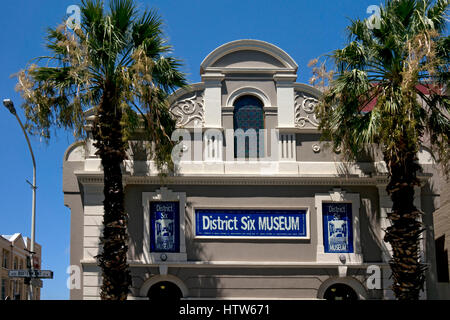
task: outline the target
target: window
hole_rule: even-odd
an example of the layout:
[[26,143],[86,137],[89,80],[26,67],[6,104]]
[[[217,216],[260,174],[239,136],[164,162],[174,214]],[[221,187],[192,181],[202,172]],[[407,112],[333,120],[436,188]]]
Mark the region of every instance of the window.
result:
[[18,280],[13,280],[12,283],[12,293],[15,298],[16,295],[18,290],[17,281]]
[[13,269],[16,270],[18,269],[18,258],[16,258],[18,257],[14,258],[14,264]]
[[19,286],[18,299],[21,300],[22,300],[23,294],[23,281],[21,281],[19,282]]
[[3,250],[3,256],[2,267],[8,269],[9,267],[9,252],[5,250]]
[[234,123],[235,137],[234,150],[235,158],[254,158],[264,155],[264,142],[262,141],[263,135],[260,139],[260,130],[264,129],[264,118],[263,103],[258,98],[248,95],[238,98],[234,103]]
[[6,281],[7,280],[3,279],[1,281],[1,300],[5,300],[6,296]]

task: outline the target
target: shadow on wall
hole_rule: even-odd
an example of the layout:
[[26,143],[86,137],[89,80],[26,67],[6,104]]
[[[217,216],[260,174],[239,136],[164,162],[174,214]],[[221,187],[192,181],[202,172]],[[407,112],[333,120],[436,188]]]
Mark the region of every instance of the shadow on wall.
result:
[[150,155],[148,150],[150,146],[150,143],[142,141],[132,141],[128,142],[129,148],[127,152],[128,159],[133,160],[130,165],[132,166],[125,169],[133,175],[146,175],[150,169],[147,162],[150,158]]
[[[146,141],[138,140],[129,141],[128,145],[129,147],[126,152],[128,159],[133,161],[127,163],[125,168],[125,172],[137,176],[147,176],[150,174],[154,174],[157,172],[151,172],[156,168],[151,167],[149,161],[153,160],[153,157],[149,150],[154,150],[154,148],[150,142]],[[179,173],[176,165],[174,168],[175,171],[170,173],[169,175],[176,175]],[[160,181],[163,183],[163,180]]]
[[436,257],[437,277],[437,281],[440,282],[446,283],[450,282],[449,277],[450,270],[449,267],[449,262],[448,251],[445,247],[445,234],[436,239],[436,245],[435,243],[436,249]]
[[[441,298],[436,293],[437,291],[438,277],[436,260],[435,233],[434,215],[438,206],[438,199],[440,192],[440,187],[439,180],[433,178],[422,184],[420,203],[421,203],[422,221],[425,227],[425,231],[421,234],[424,242],[424,247],[426,263],[429,263],[426,273],[426,283],[428,290],[428,299],[436,299]],[[435,168],[431,168],[427,165],[422,165],[422,173],[427,173],[432,172],[434,177],[438,174]]]
[[[362,212],[361,219],[367,220],[366,224],[368,228],[366,233],[362,232],[361,234],[362,242],[366,245],[362,246],[362,251],[364,259],[364,262],[382,262],[383,253],[389,254],[389,250],[386,245],[386,244],[381,236],[381,228],[380,230],[381,221],[380,212],[378,206],[376,205],[372,207],[372,200],[365,198],[361,199],[361,208]],[[380,253],[379,255],[369,254],[374,252]]]
[[[382,167],[377,167],[374,162],[382,160],[382,157],[378,151],[374,148],[369,150],[362,150],[360,154],[358,154],[356,161],[353,162],[345,160],[341,152],[334,154],[333,159],[337,165],[337,169],[338,175],[347,177],[351,176],[360,175],[356,172],[359,170],[362,174],[367,176],[385,174]],[[328,146],[330,149],[332,148]]]
[[[211,268],[203,269],[205,268],[192,268],[194,269],[183,270],[184,274],[180,274],[180,278],[185,282],[189,289],[189,297],[194,298],[214,298],[220,296],[219,281],[215,273],[209,273]],[[199,261],[210,262],[212,257],[207,254],[203,249],[203,241],[196,241],[193,227],[194,223],[194,217],[193,206],[191,202],[187,201],[186,205],[185,226],[185,230],[187,253],[187,257],[188,261]]]

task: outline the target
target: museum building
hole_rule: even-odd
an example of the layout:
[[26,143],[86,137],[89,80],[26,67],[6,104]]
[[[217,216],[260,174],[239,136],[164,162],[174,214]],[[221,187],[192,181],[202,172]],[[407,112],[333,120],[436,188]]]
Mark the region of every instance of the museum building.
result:
[[[148,159],[145,144],[139,141],[130,144],[128,160],[124,162],[123,173],[126,212],[129,216],[129,248],[128,257],[132,278],[129,299],[150,299],[160,296],[187,299],[393,299],[389,267],[390,247],[383,241],[384,229],[389,225],[386,216],[392,204],[385,190],[388,181],[383,159],[369,160],[363,156],[357,163],[343,163],[340,151],[328,148],[321,142],[314,110],[322,92],[313,87],[296,82],[298,69],[296,62],[283,50],[272,44],[257,40],[237,40],[225,44],[212,51],[200,65],[201,82],[177,91],[170,97],[171,111],[179,128],[173,136],[176,141],[183,139],[173,154],[177,172],[163,179],[159,177],[154,162]],[[101,272],[94,257],[98,254],[103,212],[103,171],[91,141],[73,143],[64,154],[63,183],[65,205],[71,209],[71,250],[70,263],[81,279],[71,288],[70,299],[100,299]],[[429,151],[422,149],[418,159],[425,170],[421,175],[422,187],[415,189],[415,204],[424,211],[423,221],[427,227],[422,244],[422,257],[428,266],[426,286],[421,298],[436,298],[434,255],[433,214],[438,196],[433,188],[434,168]]]

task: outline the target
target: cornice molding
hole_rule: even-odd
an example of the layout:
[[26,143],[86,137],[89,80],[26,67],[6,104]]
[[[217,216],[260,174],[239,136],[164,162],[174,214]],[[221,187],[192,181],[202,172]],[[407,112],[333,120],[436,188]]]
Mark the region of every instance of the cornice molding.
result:
[[[318,176],[309,176],[305,175],[301,176],[266,176],[246,175],[210,176],[206,175],[202,176],[175,176],[163,178],[156,175],[148,176],[139,176],[123,175],[123,181],[124,185],[137,185],[154,184],[175,185],[179,184],[192,185],[319,185],[350,186],[375,186],[386,185],[389,181],[387,175],[380,175],[369,177],[363,177],[354,175],[350,176],[334,176],[330,175]],[[96,173],[84,171],[76,171],[75,174],[82,185],[99,185],[103,184],[103,172]],[[426,180],[430,176],[425,176],[420,180]]]
[[[299,186],[304,185],[312,185],[319,186],[323,185],[342,186],[372,186],[376,187],[388,185],[389,181],[387,175],[380,175],[369,177],[363,177],[355,175],[349,176],[334,176],[330,175],[318,176],[308,176],[306,175],[293,177],[291,176],[262,176],[250,175],[206,176],[175,176],[163,178],[156,175],[148,176],[139,176],[123,175],[123,185],[144,185],[148,184],[159,185],[178,185],[182,184],[187,185],[295,185]],[[103,173],[95,173],[83,171],[77,171],[75,174],[82,185],[103,185]],[[431,177],[429,173],[418,177],[423,183]]]
[[[271,268],[275,267],[290,268],[335,268],[343,265],[340,263],[336,263],[306,262],[299,262],[281,261],[275,262],[269,261],[197,261],[175,262],[164,262],[151,264],[143,262],[139,260],[132,260],[128,262],[130,267],[142,267],[146,268],[151,267],[158,267],[161,265],[166,265],[169,267],[176,267],[197,268],[212,267],[221,268],[225,267],[230,268],[234,267],[239,268]],[[347,263],[346,266],[350,268],[365,269],[373,264],[381,268],[388,269],[390,264],[382,262],[372,262],[370,263]],[[96,265],[96,260],[83,260],[79,262],[83,265]]]

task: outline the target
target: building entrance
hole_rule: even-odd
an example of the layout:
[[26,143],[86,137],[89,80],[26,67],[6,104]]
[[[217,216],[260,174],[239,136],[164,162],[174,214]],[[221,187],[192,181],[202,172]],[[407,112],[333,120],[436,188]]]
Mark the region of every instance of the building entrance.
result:
[[337,284],[331,285],[326,291],[324,295],[324,299],[329,300],[340,300],[353,301],[358,300],[358,298],[356,293],[350,286],[343,284],[339,283]]
[[149,289],[148,294],[149,299],[153,301],[161,301],[168,302],[172,301],[174,302],[180,300],[182,297],[182,293],[179,287],[175,284],[171,282],[167,281],[163,281],[155,284]]

